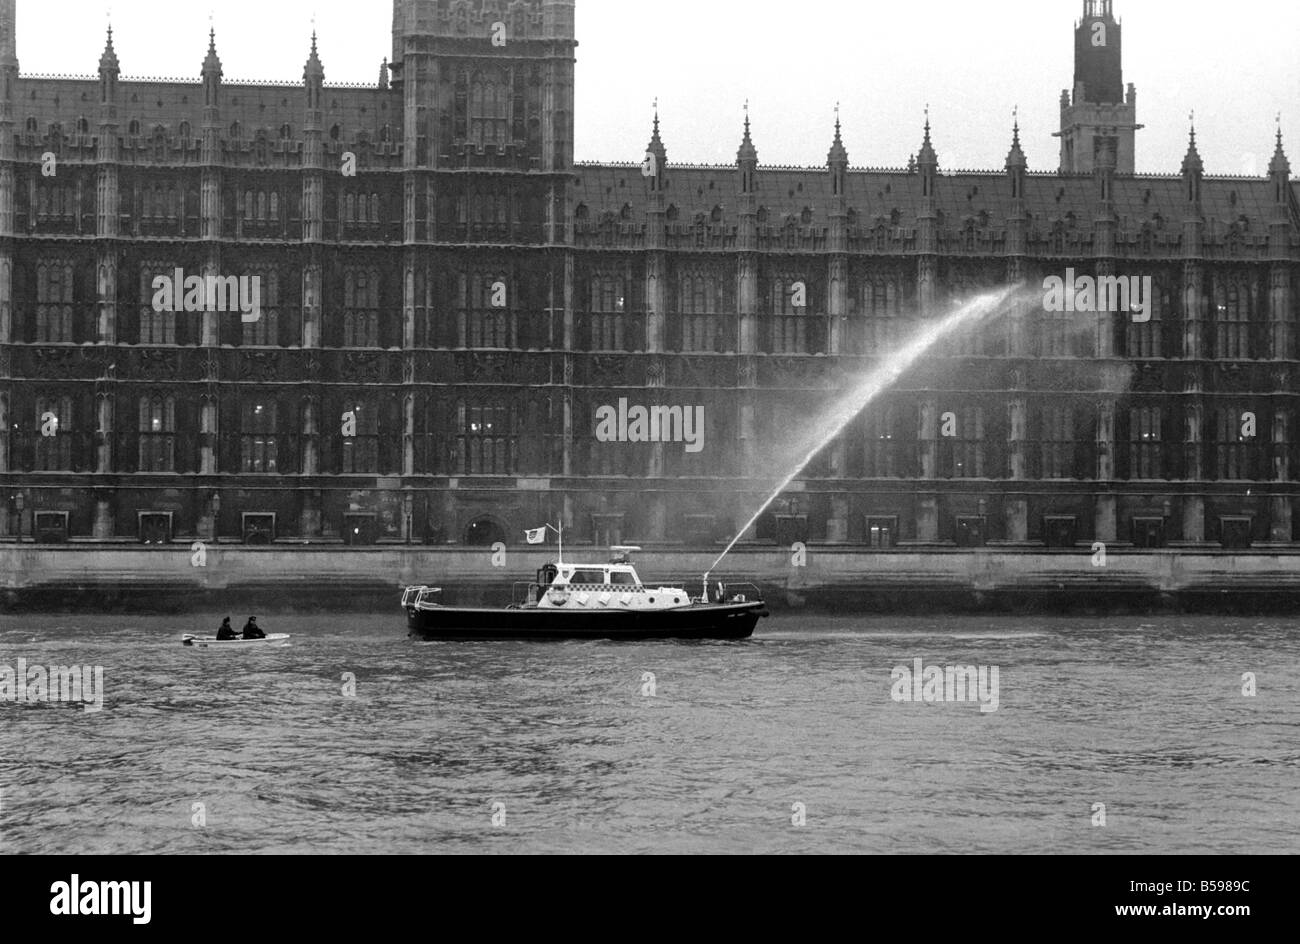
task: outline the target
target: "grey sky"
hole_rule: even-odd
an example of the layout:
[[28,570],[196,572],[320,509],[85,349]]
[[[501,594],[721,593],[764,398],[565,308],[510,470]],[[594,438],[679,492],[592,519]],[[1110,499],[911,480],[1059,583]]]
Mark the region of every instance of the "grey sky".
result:
[[[930,104],[935,146],[945,169],[1001,168],[1009,145],[1012,107],[1019,106],[1023,143],[1033,171],[1056,169],[1059,94],[1072,80],[1073,28],[1081,0],[936,0],[901,4],[864,0],[578,0],[577,159],[638,161],[648,138],[652,100],[658,96],[668,158],[678,163],[732,163],[740,140],[743,102],[748,99],[761,163],[822,166],[831,140],[834,105],[840,101],[845,141],[854,166],[902,166],[919,145],[925,104]],[[1266,171],[1279,110],[1292,165],[1300,165],[1300,4],[1283,0],[1114,0],[1124,27],[1125,80],[1138,86],[1138,169],[1176,174],[1186,147],[1188,112],[1195,108],[1199,147],[1210,175]],[[197,77],[212,11],[226,78],[301,80],[314,14],[327,81],[373,83],[391,46],[391,4],[382,0],[224,0],[219,4],[119,0],[111,5],[116,47],[125,76]],[[32,0],[18,0],[18,54],[24,73],[94,74],[103,45],[109,5],[101,0],[64,0],[55,7]]]

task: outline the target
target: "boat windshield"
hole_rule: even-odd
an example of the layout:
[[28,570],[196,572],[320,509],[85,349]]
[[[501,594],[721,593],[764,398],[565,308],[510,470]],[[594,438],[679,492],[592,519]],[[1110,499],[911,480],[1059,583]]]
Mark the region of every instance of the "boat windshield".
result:
[[610,583],[617,585],[622,585],[635,586],[637,582],[634,574],[630,572],[613,571],[610,575]]
[[570,584],[606,584],[605,572],[600,569],[576,569],[570,578]]

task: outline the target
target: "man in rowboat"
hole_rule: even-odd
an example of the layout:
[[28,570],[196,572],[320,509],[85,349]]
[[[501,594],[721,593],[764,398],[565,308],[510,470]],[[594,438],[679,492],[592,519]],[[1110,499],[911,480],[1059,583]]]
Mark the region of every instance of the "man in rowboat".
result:
[[236,634],[230,622],[230,617],[227,616],[222,622],[217,634],[216,639],[220,641],[234,640],[238,638],[238,634]]
[[243,629],[243,637],[246,640],[259,639],[266,639],[266,634],[257,625],[255,616],[250,616],[248,621]]

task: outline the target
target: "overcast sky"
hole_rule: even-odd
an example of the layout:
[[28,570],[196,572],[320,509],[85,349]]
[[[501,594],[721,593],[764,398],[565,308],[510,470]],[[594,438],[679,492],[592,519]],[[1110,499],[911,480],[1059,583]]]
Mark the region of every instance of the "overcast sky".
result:
[[[901,166],[919,146],[925,105],[929,102],[939,160],[945,169],[1001,169],[1009,146],[1012,108],[1019,105],[1023,144],[1032,170],[1054,170],[1059,162],[1059,92],[1072,84],[1073,28],[1082,0],[935,0],[900,3],[851,0],[578,0],[577,160],[638,161],[649,135],[652,102],[657,96],[669,159],[678,163],[734,163],[748,98],[760,163],[824,166],[838,100],[851,162],[856,166]],[[1114,0],[1123,25],[1125,79],[1138,87],[1138,170],[1176,174],[1186,147],[1188,113],[1195,109],[1199,148],[1209,174],[1266,173],[1279,111],[1292,165],[1300,170],[1300,4],[1288,0]],[[226,78],[300,80],[314,17],[328,82],[375,82],[380,62],[391,50],[391,4],[384,0],[223,0],[208,4],[155,0],[62,0],[58,3],[18,0],[18,53],[23,73],[94,74],[110,8],[123,75],[198,78],[211,13]]]

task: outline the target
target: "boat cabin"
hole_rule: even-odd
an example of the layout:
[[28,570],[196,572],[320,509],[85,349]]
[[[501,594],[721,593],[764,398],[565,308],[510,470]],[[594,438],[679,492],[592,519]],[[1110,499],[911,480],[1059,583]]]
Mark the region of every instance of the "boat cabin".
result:
[[680,588],[651,588],[643,586],[630,559],[630,554],[641,549],[633,546],[614,546],[610,563],[592,564],[563,562],[549,563],[537,571],[537,593],[530,593],[530,601],[541,607],[564,607],[572,609],[665,609],[688,605],[692,602],[685,590]]

